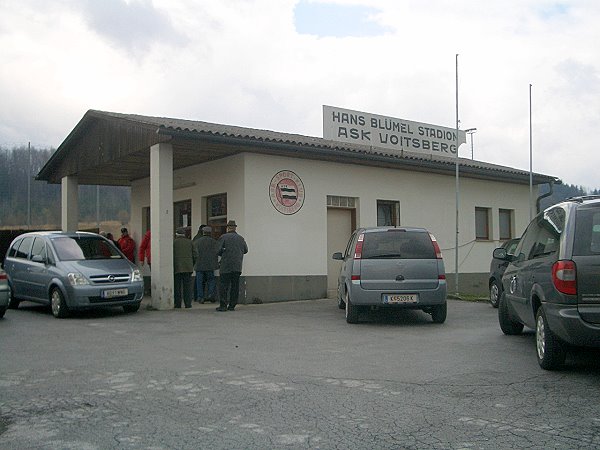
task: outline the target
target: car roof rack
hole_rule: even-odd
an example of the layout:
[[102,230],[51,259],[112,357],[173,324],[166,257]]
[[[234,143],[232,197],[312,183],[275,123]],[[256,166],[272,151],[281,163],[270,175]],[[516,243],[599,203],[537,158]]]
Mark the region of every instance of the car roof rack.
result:
[[600,195],[585,195],[581,196],[576,196],[567,198],[566,201],[574,201],[580,203],[587,200],[595,200],[600,199]]

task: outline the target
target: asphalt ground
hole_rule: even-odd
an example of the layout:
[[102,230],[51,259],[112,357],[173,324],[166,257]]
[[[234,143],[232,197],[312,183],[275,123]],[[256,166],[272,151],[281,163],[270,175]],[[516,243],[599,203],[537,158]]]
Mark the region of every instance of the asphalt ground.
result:
[[517,336],[503,336],[497,322],[497,311],[485,303],[450,300],[446,324],[433,324],[429,315],[416,311],[372,314],[358,325],[348,325],[334,300],[320,300],[239,306],[234,312],[215,312],[215,304],[194,305],[192,309],[150,311],[143,308],[131,315],[116,309],[79,313],[65,320],[54,319],[47,308],[23,302],[18,310],[9,310],[0,322],[0,448],[5,449],[306,449],[502,449],[506,448],[555,449],[600,448],[600,352],[590,350],[570,352],[564,369],[554,372],[542,371],[536,363],[533,331]]

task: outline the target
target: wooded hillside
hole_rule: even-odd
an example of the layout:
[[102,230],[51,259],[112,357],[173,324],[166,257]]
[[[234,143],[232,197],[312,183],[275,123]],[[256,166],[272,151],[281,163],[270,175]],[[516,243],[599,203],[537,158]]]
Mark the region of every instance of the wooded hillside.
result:
[[[61,218],[61,186],[35,180],[36,176],[55,150],[50,148],[42,149],[37,148],[17,147],[10,149],[0,147],[0,227],[28,225],[28,197],[30,202],[30,226],[40,226],[47,225],[59,227]],[[115,220],[125,223],[129,222],[130,200],[130,187],[99,186],[99,218],[100,222]],[[97,222],[97,186],[79,186],[79,217],[82,222]],[[28,180],[29,176],[32,181],[28,188]]]

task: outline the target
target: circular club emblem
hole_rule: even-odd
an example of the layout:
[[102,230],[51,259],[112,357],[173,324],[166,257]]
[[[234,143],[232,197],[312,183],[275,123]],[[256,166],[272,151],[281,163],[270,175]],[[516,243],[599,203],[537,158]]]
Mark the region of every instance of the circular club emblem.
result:
[[270,198],[273,205],[280,213],[287,215],[294,214],[299,211],[303,204],[305,195],[304,186],[300,178],[293,171],[280,171],[271,179],[269,190]]

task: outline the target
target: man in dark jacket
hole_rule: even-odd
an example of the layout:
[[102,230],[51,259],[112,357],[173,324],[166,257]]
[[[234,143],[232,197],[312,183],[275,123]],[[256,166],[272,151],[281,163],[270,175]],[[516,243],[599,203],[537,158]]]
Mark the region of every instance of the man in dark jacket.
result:
[[[218,253],[221,257],[220,264],[220,305],[216,311],[233,311],[238,302],[239,292],[239,279],[242,271],[243,255],[248,252],[248,247],[243,237],[236,232],[237,225],[235,221],[231,220],[227,223],[227,232],[220,237],[218,242],[219,244]],[[229,303],[227,300],[227,295],[229,291]]]
[[173,245],[173,259],[174,275],[174,308],[181,308],[182,297],[186,308],[192,308],[192,295],[191,274],[194,268],[193,257],[193,252],[192,241],[186,237],[184,228],[177,228],[176,235]]
[[[196,272],[196,300],[203,304],[206,298],[214,303],[216,301],[215,292],[216,284],[214,272],[218,267],[218,242],[211,236],[212,228],[208,226],[204,226],[201,230],[202,234],[199,238],[194,238],[193,244],[194,256],[194,269]],[[205,294],[205,286],[206,288],[206,297]]]

